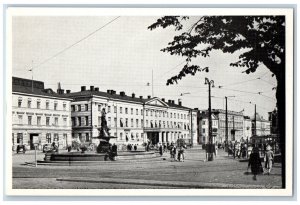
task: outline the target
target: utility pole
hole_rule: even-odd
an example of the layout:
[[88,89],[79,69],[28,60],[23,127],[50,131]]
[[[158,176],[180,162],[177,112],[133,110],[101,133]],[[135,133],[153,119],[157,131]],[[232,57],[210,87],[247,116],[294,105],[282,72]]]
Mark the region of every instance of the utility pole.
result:
[[153,86],[153,68],[152,71],[152,97],[154,97]]
[[257,133],[256,132],[256,105],[255,103],[255,107],[254,120],[254,135],[255,137]]
[[214,148],[212,132],[212,127],[211,110],[211,86],[214,87],[214,82],[212,79],[211,81],[207,78],[205,78],[205,84],[208,84],[208,101],[209,99],[208,104],[209,108],[208,109],[208,114],[209,132],[209,143],[207,149],[207,157],[208,161],[213,161]]
[[227,97],[225,97],[225,109],[226,107],[225,116],[225,151],[228,152],[228,117],[227,102]]

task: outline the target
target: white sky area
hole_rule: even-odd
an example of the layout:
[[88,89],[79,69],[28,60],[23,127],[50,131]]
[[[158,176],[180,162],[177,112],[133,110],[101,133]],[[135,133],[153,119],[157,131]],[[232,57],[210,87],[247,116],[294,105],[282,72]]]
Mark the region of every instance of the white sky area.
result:
[[[271,89],[277,85],[276,80],[265,66],[261,65],[256,72],[248,75],[242,72],[245,68],[230,67],[229,63],[238,61],[238,53],[232,54],[224,54],[219,51],[215,51],[207,58],[199,57],[193,62],[203,67],[209,66],[210,72],[200,72],[193,76],[189,75],[178,82],[178,84],[166,86],[167,79],[178,73],[183,65],[184,58],[160,51],[172,40],[174,35],[179,34],[171,27],[167,29],[158,28],[152,31],[146,29],[159,17],[126,17],[122,16],[86,39],[41,65],[41,63],[98,29],[117,16],[97,17],[33,17],[13,17],[12,28],[13,35],[12,44],[13,48],[12,53],[13,76],[31,79],[32,73],[28,70],[33,66],[33,80],[45,81],[45,88],[52,88],[55,92],[59,81],[64,89],[69,89],[73,92],[80,91],[80,87],[93,85],[103,91],[110,89],[116,90],[117,92],[124,91],[128,95],[135,93],[137,97],[141,95],[145,98],[152,93],[152,86],[147,86],[147,82],[151,84],[152,69],[153,70],[154,96],[177,101],[181,97],[184,106],[202,109],[208,109],[208,87],[204,83],[206,77],[214,81],[216,88],[212,88],[212,108],[219,109],[225,109],[225,96],[237,96],[233,98],[228,98],[228,110],[239,111],[244,110],[244,115],[254,116],[254,104],[257,104],[257,112],[267,120],[267,113],[273,110],[276,104],[275,91]],[[227,90],[217,88],[220,84]],[[264,96],[254,93],[262,92]],[[180,93],[191,93],[181,96]],[[240,92],[232,90],[247,91]],[[191,22],[197,18],[192,18]]]

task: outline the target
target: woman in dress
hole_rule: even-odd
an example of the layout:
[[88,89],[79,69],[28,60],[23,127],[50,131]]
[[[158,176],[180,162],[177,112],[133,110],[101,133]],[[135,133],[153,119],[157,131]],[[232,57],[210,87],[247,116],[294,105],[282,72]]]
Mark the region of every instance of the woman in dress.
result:
[[254,176],[253,177],[254,180],[258,179],[256,177],[260,172],[261,174],[262,164],[261,166],[261,161],[259,151],[260,150],[256,147],[254,147],[251,154],[250,155],[248,166],[248,170],[251,166],[251,171]]

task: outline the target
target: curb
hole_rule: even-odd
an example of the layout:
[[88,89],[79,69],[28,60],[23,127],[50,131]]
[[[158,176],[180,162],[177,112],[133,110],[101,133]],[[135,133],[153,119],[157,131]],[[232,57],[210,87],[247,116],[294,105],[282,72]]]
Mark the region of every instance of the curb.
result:
[[173,181],[160,181],[154,180],[132,179],[110,178],[102,178],[98,179],[88,178],[57,178],[56,181],[75,182],[97,183],[125,184],[146,185],[167,187],[182,188],[189,188],[210,189],[281,189],[281,186],[261,185],[238,184],[214,183],[191,182]]

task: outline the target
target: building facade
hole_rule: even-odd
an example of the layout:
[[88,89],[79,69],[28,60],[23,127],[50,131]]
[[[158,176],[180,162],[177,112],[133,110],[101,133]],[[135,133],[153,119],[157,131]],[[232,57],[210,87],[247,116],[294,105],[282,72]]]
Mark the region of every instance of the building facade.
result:
[[[199,136],[198,143],[201,144],[205,144],[209,143],[209,124],[208,115],[208,111],[200,111],[198,115],[199,115],[198,120],[199,118],[198,126],[199,132]],[[223,142],[220,140],[218,130],[219,128],[219,120],[216,115],[212,114],[211,116],[212,122],[212,139],[213,143]]]
[[252,122],[250,118],[251,117],[245,116],[244,117],[244,132],[243,139],[246,140],[248,139],[248,142],[252,136]]
[[149,141],[153,144],[161,143],[174,142],[179,138],[185,139],[195,143],[197,142],[197,134],[196,130],[197,116],[197,112],[189,108],[182,106],[181,102],[176,103],[170,100],[167,102],[163,99],[147,97],[146,99],[141,96],[136,98],[135,93],[128,97],[123,91],[118,94],[113,90],[107,90],[107,92],[103,92],[91,85],[88,91],[85,86],[81,86],[81,91],[72,93],[68,90],[65,96],[73,99],[71,104],[72,116],[71,115],[73,131],[72,136],[73,140],[77,140],[83,142],[87,142],[100,143],[98,138],[101,125],[101,117],[104,111],[106,115],[107,124],[110,129],[110,135],[117,138],[111,139],[110,143],[123,144],[142,144]]
[[266,136],[271,135],[271,130],[270,125],[271,127],[271,123],[270,121],[265,119],[257,113],[256,114],[256,118],[253,117],[252,120],[252,135],[255,136]]
[[17,145],[26,145],[28,149],[34,149],[33,138],[38,136],[38,147],[40,148],[45,144],[55,142],[59,145],[59,148],[64,148],[71,143],[71,112],[70,107],[71,99],[63,97],[49,89],[44,89],[44,83],[40,81],[34,81],[26,79],[13,77],[12,82],[12,141],[13,149],[15,149]]

